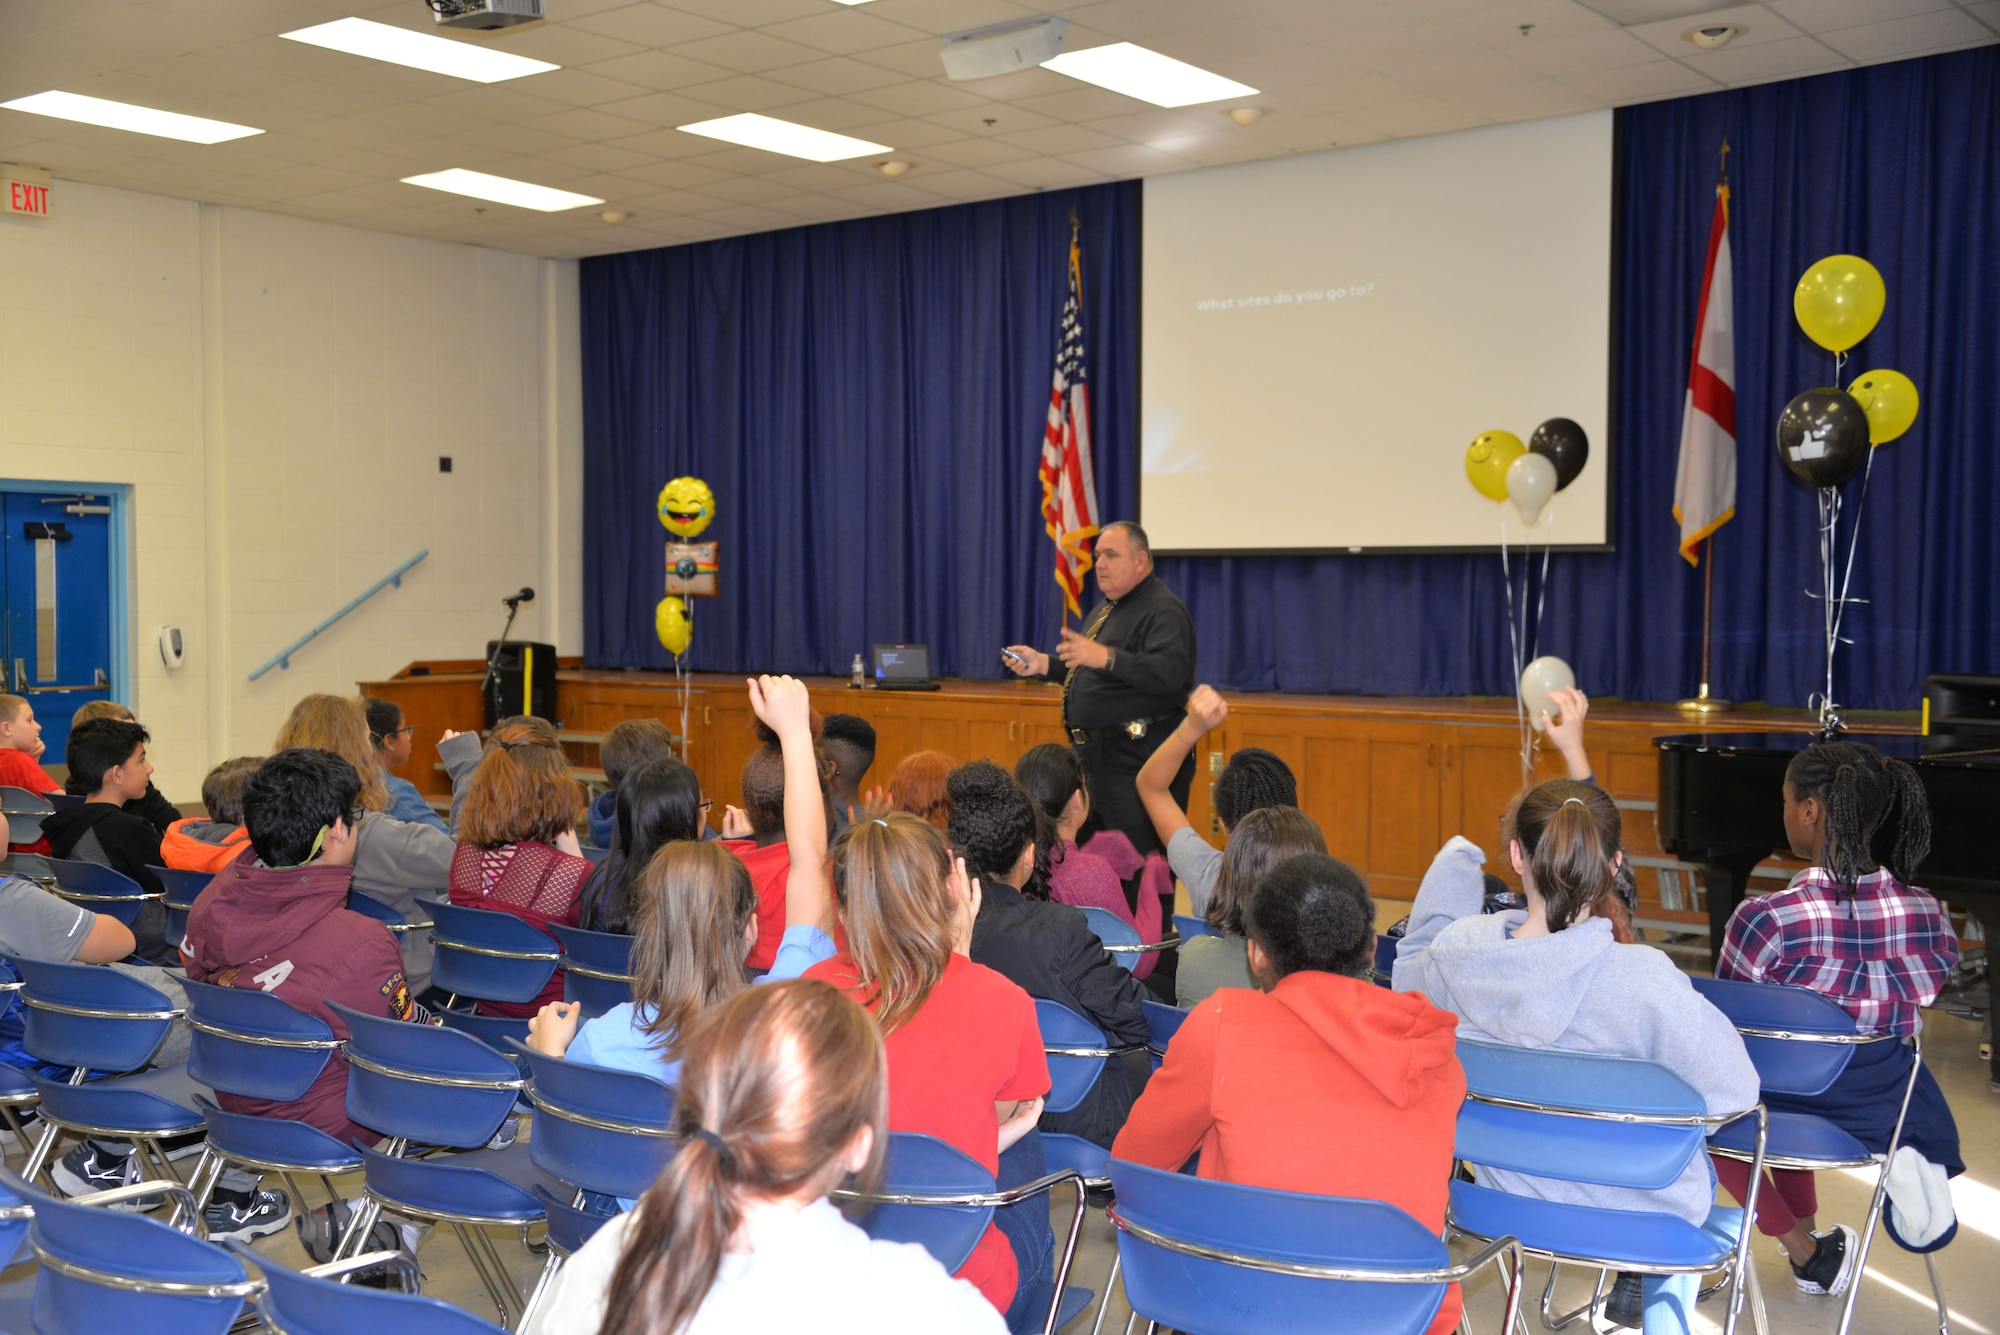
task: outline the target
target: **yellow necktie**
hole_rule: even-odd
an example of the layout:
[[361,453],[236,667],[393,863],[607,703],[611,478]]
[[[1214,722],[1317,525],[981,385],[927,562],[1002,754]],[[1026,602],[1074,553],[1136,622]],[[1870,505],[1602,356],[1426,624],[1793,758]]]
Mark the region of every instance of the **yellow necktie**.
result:
[[[1105,623],[1112,609],[1112,603],[1107,599],[1097,609],[1083,633],[1086,639],[1094,639]],[[1062,707],[1064,720],[1067,726],[1067,704],[1073,686],[1077,678],[1077,669],[1072,669],[1065,677],[1063,689]]]

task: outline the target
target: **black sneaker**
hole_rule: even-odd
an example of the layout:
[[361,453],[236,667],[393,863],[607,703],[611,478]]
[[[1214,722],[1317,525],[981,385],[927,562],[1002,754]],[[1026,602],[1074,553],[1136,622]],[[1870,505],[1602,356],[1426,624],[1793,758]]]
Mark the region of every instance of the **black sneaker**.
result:
[[[86,1139],[51,1166],[50,1173],[55,1183],[67,1196],[76,1197],[132,1184],[141,1181],[136,1154],[128,1151],[125,1155],[106,1154],[92,1141]],[[143,1212],[158,1207],[161,1198],[153,1197],[116,1202],[107,1208],[125,1212]]]
[[209,1240],[218,1241],[231,1238],[246,1242],[280,1231],[291,1221],[292,1209],[288,1195],[282,1190],[257,1190],[244,1200],[212,1199],[203,1214]]
[[1828,1230],[1813,1234],[1818,1243],[1813,1254],[1803,1265],[1793,1262],[1791,1266],[1797,1288],[1804,1293],[1834,1296],[1843,1293],[1851,1281],[1858,1254],[1858,1236],[1851,1227],[1841,1224]]
[[1640,1329],[1643,1325],[1643,1276],[1635,1273],[1619,1272],[1606,1300],[1604,1311],[1606,1317],[1613,1327]]

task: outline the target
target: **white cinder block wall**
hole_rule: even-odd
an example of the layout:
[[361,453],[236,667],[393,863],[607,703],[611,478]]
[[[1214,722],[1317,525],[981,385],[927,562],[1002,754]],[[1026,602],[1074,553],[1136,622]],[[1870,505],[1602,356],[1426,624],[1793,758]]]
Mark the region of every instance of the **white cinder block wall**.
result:
[[[580,651],[580,414],[575,265],[58,181],[49,220],[0,219],[0,477],[129,486],[130,635],[136,672],[124,693],[151,731],[159,784],[172,797],[193,797],[209,764],[228,755],[263,752],[293,701],[308,691],[354,692],[356,680],[386,676],[416,657],[476,657],[501,624],[500,596],[524,584],[538,588],[515,633]],[[249,671],[419,550],[426,561],[296,655],[290,668],[249,682]],[[185,629],[188,664],[169,674],[152,644],[165,623]]]

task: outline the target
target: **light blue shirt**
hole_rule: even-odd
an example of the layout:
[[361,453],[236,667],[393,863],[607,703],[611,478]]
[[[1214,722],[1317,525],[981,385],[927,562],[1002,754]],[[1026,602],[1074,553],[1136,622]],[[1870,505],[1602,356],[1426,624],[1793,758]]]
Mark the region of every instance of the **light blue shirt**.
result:
[[383,777],[390,799],[390,805],[385,814],[394,819],[406,822],[427,824],[443,832],[450,833],[447,824],[421,795],[411,781],[385,771]]

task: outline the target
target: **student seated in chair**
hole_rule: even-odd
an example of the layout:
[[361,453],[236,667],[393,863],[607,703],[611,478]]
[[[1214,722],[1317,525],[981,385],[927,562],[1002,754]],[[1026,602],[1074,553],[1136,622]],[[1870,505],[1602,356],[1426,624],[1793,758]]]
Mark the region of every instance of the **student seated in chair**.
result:
[[[1719,978],[1802,986],[1828,997],[1853,1016],[1858,1033],[1897,1039],[1858,1046],[1835,1085],[1812,1098],[1766,1095],[1769,1110],[1817,1115],[1840,1126],[1875,1154],[1887,1154],[1915,1057],[1904,1041],[1921,1027],[1920,1009],[1934,1001],[1960,955],[1955,933],[1936,899],[1909,881],[1929,851],[1930,821],[1926,793],[1913,767],[1862,742],[1822,742],[1795,755],[1784,780],[1784,822],[1793,855],[1811,862],[1784,890],[1741,902],[1728,923],[1716,971]],[[1883,1217],[1891,1238],[1908,1250],[1929,1252],[1947,1245],[1958,1227],[1947,1179],[1965,1171],[1955,1120],[1928,1066],[1918,1069],[1888,1181],[1889,1204]],[[1780,1240],[1801,1292],[1840,1294],[1850,1281],[1859,1247],[1858,1233],[1844,1223],[1815,1232],[1817,1199],[1813,1172],[1779,1169],[1770,1173],[1759,1195],[1758,1229]],[[1740,1202],[1749,1187],[1749,1165],[1718,1157],[1714,1164],[1725,1188]],[[1877,866],[1870,852],[1877,846],[1890,851],[1889,867]]]
[[[1248,958],[1259,989],[1218,989],[1187,1016],[1112,1148],[1115,1158],[1174,1171],[1199,1151],[1199,1176],[1271,1189],[1378,1200],[1395,1205],[1440,1236],[1444,1230],[1456,1119],[1467,1085],[1455,1052],[1456,1017],[1413,994],[1388,992],[1370,981],[1375,942],[1373,900],[1353,869],[1325,855],[1301,855],[1279,865],[1260,882],[1248,908]],[[1457,1325],[1461,1303],[1454,1288],[1429,1329],[1439,1335]]]
[[825,717],[821,748],[831,765],[830,792],[833,814],[831,834],[835,836],[855,819],[861,818],[865,807],[861,786],[875,759],[877,744],[876,729],[866,720],[853,714],[837,713]]
[[[128,813],[143,818],[164,836],[169,827],[181,818],[181,812],[160,793],[149,781],[144,793],[139,797],[125,803],[124,808]],[[89,702],[79,707],[72,716],[72,729],[95,719],[108,718],[134,724],[138,721],[131,710],[119,702],[107,699]]]
[[[130,878],[145,894],[160,895],[165,890],[149,867],[162,864],[161,833],[141,817],[124,810],[126,803],[145,797],[153,768],[145,753],[149,734],[138,723],[100,717],[72,730],[67,744],[68,792],[86,797],[83,803],[58,810],[42,820],[53,857],[106,865]],[[176,961],[172,943],[165,942],[165,910],[157,898],[142,903],[131,925],[137,944],[135,954],[150,963],[170,964]]]
[[[1759,1079],[1730,1020],[1700,995],[1665,953],[1636,943],[1616,885],[1623,823],[1610,797],[1594,784],[1558,778],[1538,785],[1521,798],[1509,821],[1508,850],[1527,897],[1527,909],[1485,914],[1484,853],[1464,837],[1455,837],[1437,854],[1420,887],[1393,972],[1396,990],[1421,993],[1460,1016],[1461,1035],[1527,1048],[1550,1048],[1640,1059],[1658,1064],[1696,1090],[1710,1114],[1745,1111],[1759,1102]],[[1714,1176],[1698,1154],[1675,1182],[1657,1192],[1573,1183],[1479,1167],[1479,1181],[1495,1189],[1569,1204],[1672,1213],[1699,1227],[1715,1204]],[[1646,1335],[1686,1335],[1699,1276],[1674,1275],[1621,1281],[1642,1309]],[[1634,1316],[1622,1304],[1614,1319]]]
[[[329,1024],[336,1039],[348,1038],[346,1023],[328,1002],[396,1020],[426,1020],[430,1017],[411,999],[395,938],[381,922],[346,908],[361,819],[361,777],[347,760],[322,750],[293,748],[266,759],[246,782],[241,800],[249,844],[193,905],[182,950],[189,978],[202,982],[264,991]],[[346,1146],[357,1139],[370,1144],[380,1137],[346,1118],[347,1061],[336,1050],[304,1096],[287,1104],[217,1092],[216,1102],[227,1111],[307,1122]],[[226,1173],[208,1212],[209,1233],[249,1238],[280,1229],[292,1213],[283,1192],[255,1193],[256,1175],[232,1169]],[[328,1241],[338,1230],[324,1207],[300,1219],[300,1236],[315,1260],[331,1259]]]
[[370,741],[375,749],[382,781],[391,801],[386,814],[399,821],[430,826],[441,832],[449,833],[446,822],[423,797],[413,782],[392,772],[409,761],[413,748],[414,725],[406,724],[402,707],[391,701],[367,697],[363,702]]
[[[781,741],[761,718],[752,724],[761,744],[745,762],[742,772],[743,809],[726,807],[722,831],[725,845],[742,859],[750,872],[758,894],[759,938],[745,965],[754,972],[763,973],[773,966],[786,919],[786,897],[790,862],[787,820],[792,807],[789,791],[792,773],[785,760]],[[833,767],[822,748],[823,720],[815,710],[809,722],[816,774],[811,793],[823,809],[823,828],[832,829],[833,813],[828,793]]]
[[674,1127],[683,1145],[635,1209],[605,1224],[558,1273],[530,1328],[533,1335],[731,1335],[735,1332],[812,1330],[823,1335],[1000,1335],[1003,1323],[973,1284],[952,1277],[918,1244],[871,1240],[826,1197],[851,1174],[864,1191],[879,1180],[890,1120],[884,1040],[862,1008],[823,982],[796,979],[742,993],[699,1018],[690,1030]]
[[249,836],[242,819],[242,790],[265,758],[261,757],[237,757],[215,766],[203,780],[202,795],[205,817],[180,819],[171,824],[162,840],[163,865],[171,869],[216,872],[229,865],[247,844]]
[[589,931],[633,935],[646,892],[640,884],[655,853],[670,843],[701,840],[708,806],[693,768],[670,756],[638,766],[626,773],[617,790],[614,829],[609,850],[586,880],[580,895],[579,925]]
[[[0,694],[0,786],[18,788],[44,796],[63,792],[63,785],[38,764],[47,749],[41,737],[42,726],[35,718],[31,702],[18,695]],[[39,840],[20,846],[19,851],[46,852],[46,847]]]
[[1265,875],[1282,863],[1302,854],[1328,854],[1322,831],[1309,815],[1289,805],[1261,807],[1243,817],[1222,853],[1203,917],[1213,932],[1183,943],[1175,983],[1177,1005],[1184,1009],[1193,1008],[1219,988],[1248,988],[1257,985],[1248,964],[1246,914],[1255,890]]
[[608,850],[614,846],[618,795],[628,777],[642,767],[664,760],[677,759],[671,732],[661,720],[648,718],[623,720],[605,734],[599,749],[600,763],[608,789],[591,802],[588,812],[585,845]]

